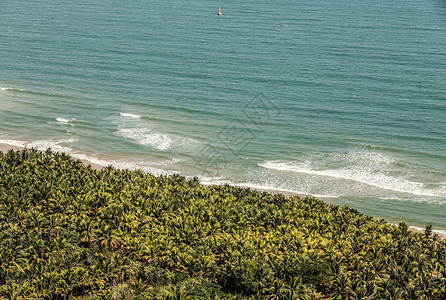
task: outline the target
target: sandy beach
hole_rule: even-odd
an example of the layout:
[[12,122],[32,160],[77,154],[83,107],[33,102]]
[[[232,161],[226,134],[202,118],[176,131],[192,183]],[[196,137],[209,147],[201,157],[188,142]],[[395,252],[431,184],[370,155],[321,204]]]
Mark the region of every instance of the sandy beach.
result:
[[22,150],[23,148],[10,145],[6,144],[1,144],[0,142],[0,152],[7,152],[7,151],[12,149],[13,150],[17,151],[18,150]]

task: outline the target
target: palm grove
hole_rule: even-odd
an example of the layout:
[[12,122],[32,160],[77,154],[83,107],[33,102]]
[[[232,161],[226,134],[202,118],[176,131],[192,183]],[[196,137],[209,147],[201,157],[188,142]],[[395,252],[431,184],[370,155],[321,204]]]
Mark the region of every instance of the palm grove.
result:
[[157,177],[139,171],[117,170],[111,167],[96,171],[63,153],[24,150],[0,155],[0,299],[7,299],[274,299],[383,299],[444,299],[446,295],[446,242],[435,235],[410,232],[406,224],[391,226],[384,221],[365,216],[352,209],[328,204],[314,198],[288,197],[229,186],[202,186],[197,179],[187,179],[178,175]]

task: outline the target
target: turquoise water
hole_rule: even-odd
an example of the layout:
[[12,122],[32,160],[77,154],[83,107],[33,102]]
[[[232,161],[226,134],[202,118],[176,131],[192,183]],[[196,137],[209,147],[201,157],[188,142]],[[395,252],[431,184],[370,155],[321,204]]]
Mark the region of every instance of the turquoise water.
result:
[[[188,176],[199,176],[204,183],[224,183],[313,194],[329,202],[355,207],[362,212],[394,222],[403,220],[414,226],[425,227],[429,222],[438,230],[446,230],[446,8],[440,0],[385,1],[378,0],[361,3],[349,1],[298,1],[282,0],[266,3],[255,1],[156,1],[17,1],[2,0],[0,4],[0,143],[41,148],[51,147],[102,165],[112,164],[120,168],[140,168],[156,174],[179,173]],[[218,6],[222,7],[223,16],[217,17]]]

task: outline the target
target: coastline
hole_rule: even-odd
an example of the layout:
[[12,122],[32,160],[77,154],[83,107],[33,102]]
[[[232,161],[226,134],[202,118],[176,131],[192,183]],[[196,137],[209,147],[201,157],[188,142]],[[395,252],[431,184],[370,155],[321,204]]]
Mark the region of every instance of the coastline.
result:
[[[25,149],[25,147],[16,146],[3,143],[0,143],[0,152],[4,152],[5,153],[10,150],[12,150],[16,151]],[[90,161],[83,159],[78,159],[81,160],[86,166],[90,165],[93,169],[100,170],[104,168],[104,166],[97,164],[91,163]]]
[[[281,194],[287,197],[291,197],[296,196],[305,198],[306,197],[314,197],[308,194],[303,194],[291,191],[265,188],[261,188],[259,187],[255,188],[247,186],[242,185],[232,184],[234,186],[244,188],[250,188],[262,192],[267,192],[273,194]],[[3,143],[0,143],[0,152],[6,153],[7,151],[12,150],[17,151],[25,149],[25,147],[16,146]],[[78,159],[82,162],[87,166],[90,165],[93,169],[100,170],[104,168],[104,166],[97,164],[91,163],[90,161],[83,159]],[[414,226],[409,225],[409,230],[415,232],[419,232],[424,234],[424,229]],[[446,240],[446,234],[440,233],[433,230],[433,234],[437,234],[441,240]],[[211,186],[212,184],[201,183],[206,186]],[[394,225],[396,224],[391,224]]]

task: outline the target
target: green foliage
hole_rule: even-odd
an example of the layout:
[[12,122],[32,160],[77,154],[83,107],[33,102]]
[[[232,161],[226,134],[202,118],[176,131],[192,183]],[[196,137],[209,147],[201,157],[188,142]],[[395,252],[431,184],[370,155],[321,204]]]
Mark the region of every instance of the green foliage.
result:
[[426,237],[429,237],[432,233],[432,224],[431,225],[430,223],[426,226],[425,231],[424,233]]
[[86,166],[65,154],[24,150],[0,155],[0,299],[7,299],[259,299],[315,299],[320,298],[343,299],[444,299],[446,292],[446,243],[435,236],[411,232],[405,223],[394,226],[360,214],[353,209],[327,204],[315,198],[287,197],[230,186],[202,186],[196,178],[189,180],[177,175],[156,177],[139,171],[118,170],[109,167],[99,171]]

